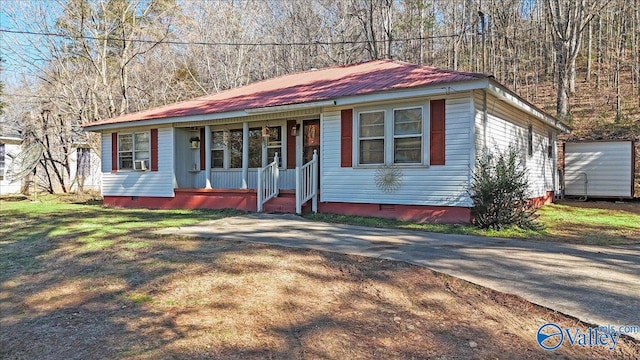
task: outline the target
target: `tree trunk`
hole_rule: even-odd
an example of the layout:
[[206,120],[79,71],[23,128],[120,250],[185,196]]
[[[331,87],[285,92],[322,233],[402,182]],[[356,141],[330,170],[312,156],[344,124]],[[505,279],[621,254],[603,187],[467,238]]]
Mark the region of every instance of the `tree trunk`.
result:
[[556,49],[557,89],[557,96],[556,109],[557,115],[561,120],[565,120],[568,116],[569,112],[569,78],[568,74],[569,68],[564,54],[566,54],[566,50],[562,49],[562,44],[559,44],[560,49]]
[[590,22],[588,26],[588,33],[587,31],[588,36],[587,45],[587,64],[585,82],[589,83],[591,79],[592,63],[592,23]]
[[575,94],[575,88],[576,68],[576,59],[575,57],[571,60],[570,64],[570,68],[568,73],[569,75],[569,92],[571,95]]
[[596,51],[597,55],[596,61],[597,65],[596,76],[596,89],[600,88],[601,78],[602,58],[602,16],[598,16],[598,24],[597,49]]
[[373,1],[369,1],[369,10],[368,14],[369,22],[369,30],[371,38],[370,42],[370,46],[372,50],[371,55],[373,59],[377,59],[379,58],[375,33],[374,20],[374,6]]

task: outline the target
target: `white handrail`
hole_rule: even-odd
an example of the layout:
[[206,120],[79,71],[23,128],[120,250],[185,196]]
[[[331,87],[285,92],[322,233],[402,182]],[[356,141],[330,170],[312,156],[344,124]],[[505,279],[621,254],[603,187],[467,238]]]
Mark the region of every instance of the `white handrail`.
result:
[[312,211],[317,213],[318,177],[318,155],[316,150],[314,150],[312,160],[301,167],[296,167],[296,214],[302,214],[302,205],[309,200],[312,199]]
[[257,211],[262,212],[265,203],[279,194],[279,169],[278,165],[279,161],[278,153],[276,152],[274,157],[274,161],[266,166],[258,170],[257,199]]

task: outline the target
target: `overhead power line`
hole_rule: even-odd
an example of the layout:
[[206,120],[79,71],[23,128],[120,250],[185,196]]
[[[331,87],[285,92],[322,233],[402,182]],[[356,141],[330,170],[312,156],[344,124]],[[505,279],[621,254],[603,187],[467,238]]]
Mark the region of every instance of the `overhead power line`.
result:
[[[0,96],[5,97],[29,98],[36,99],[47,99],[51,100],[55,99],[60,100],[73,100],[75,99],[84,101],[97,100],[102,100],[109,101],[107,100],[121,101],[125,99],[119,97],[115,97],[111,99],[106,97],[92,97],[88,96],[84,97],[71,95],[72,96],[56,95],[46,95],[24,94],[18,94],[2,93]],[[148,100],[142,98],[134,97],[127,97],[127,100]],[[191,99],[189,100],[206,101],[210,101],[208,100]],[[175,101],[181,101],[180,99]]]
[[[354,40],[332,41],[289,42],[225,42],[183,41],[167,40],[131,39],[108,36],[107,40],[141,43],[180,45],[226,46],[298,46],[321,45],[351,45],[371,43],[385,43],[389,40],[384,39],[378,40]],[[93,40],[101,41],[106,39],[102,37],[84,35],[80,36],[50,32],[39,32],[18,30],[0,29],[0,32],[4,33],[45,36],[65,38],[74,40],[78,39]],[[451,34],[447,35],[440,35],[425,37],[401,38],[393,39],[393,42],[403,42],[429,40],[458,37],[461,34]]]

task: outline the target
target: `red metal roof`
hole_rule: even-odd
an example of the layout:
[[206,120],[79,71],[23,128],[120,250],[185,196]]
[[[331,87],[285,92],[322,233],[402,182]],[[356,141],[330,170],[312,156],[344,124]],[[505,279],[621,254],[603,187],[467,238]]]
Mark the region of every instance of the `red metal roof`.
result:
[[306,103],[379,92],[486,78],[483,74],[440,69],[428,66],[421,66],[394,60],[376,60],[350,65],[333,67],[290,74],[254,83],[241,87],[147,110],[100,121],[84,124],[88,126],[131,122],[144,120],[209,114],[276,106]]

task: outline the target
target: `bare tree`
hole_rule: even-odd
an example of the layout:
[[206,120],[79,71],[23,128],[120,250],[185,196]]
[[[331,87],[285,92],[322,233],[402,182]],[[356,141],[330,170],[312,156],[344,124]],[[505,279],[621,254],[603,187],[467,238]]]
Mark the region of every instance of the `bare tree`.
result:
[[558,117],[565,120],[569,114],[569,97],[575,90],[575,74],[576,60],[581,44],[584,29],[593,18],[597,10],[605,5],[608,1],[601,2],[582,0],[545,0],[545,8],[548,22],[552,29],[551,33],[556,55],[557,98],[556,109]]

